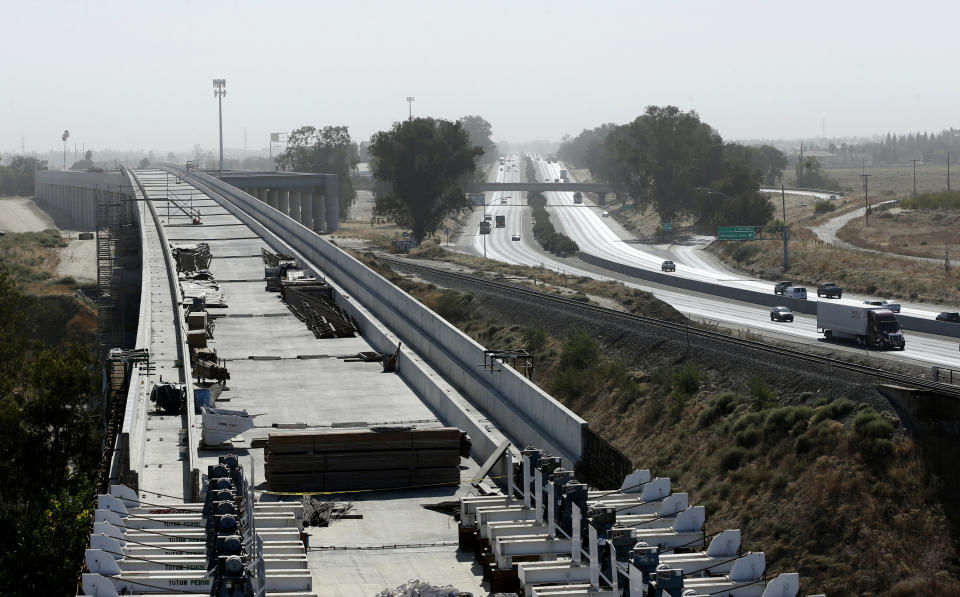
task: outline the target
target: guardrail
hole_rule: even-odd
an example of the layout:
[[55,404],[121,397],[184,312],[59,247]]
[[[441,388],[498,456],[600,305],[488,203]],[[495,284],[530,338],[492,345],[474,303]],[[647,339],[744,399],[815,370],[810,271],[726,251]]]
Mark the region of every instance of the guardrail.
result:
[[[583,451],[583,430],[586,422],[510,367],[504,366],[494,373],[483,369],[484,348],[387,280],[351,256],[294,220],[236,188],[212,177],[170,169],[216,197],[222,197],[226,207],[256,231],[262,229],[280,238],[288,247],[315,265],[349,293],[345,296],[358,302],[393,331],[427,363],[469,399],[473,409],[478,409],[518,445],[533,444],[540,445],[569,460],[571,465],[578,461]],[[430,403],[437,411],[448,407],[442,400],[451,401],[431,390],[424,398],[442,401]]]

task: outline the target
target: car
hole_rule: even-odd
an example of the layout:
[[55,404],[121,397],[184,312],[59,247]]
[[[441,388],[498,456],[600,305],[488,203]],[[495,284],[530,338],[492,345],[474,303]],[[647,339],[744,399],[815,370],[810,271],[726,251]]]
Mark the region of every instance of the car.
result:
[[834,194],[832,194],[829,196],[829,200],[832,201],[836,200],[837,198],[838,197]]
[[802,203],[801,202],[800,207],[808,207],[808,203]]
[[774,288],[774,294],[778,294],[783,295],[785,290],[794,284],[790,281],[778,281]]
[[500,200],[501,205],[505,205],[508,203],[508,199],[506,198],[501,198],[501,202]]
[[831,282],[819,284],[817,288],[817,297],[825,296],[829,299],[834,297],[838,299],[842,298],[842,288],[836,284]]
[[607,211],[603,211],[601,214],[602,217],[609,217],[609,212]]
[[493,216],[488,214],[484,214],[483,219],[486,221],[491,221],[493,218]]
[[670,260],[662,261],[662,265],[661,267],[662,271],[667,272],[667,271],[671,272],[675,272],[676,266],[674,262]]
[[521,239],[520,235],[518,234],[513,234],[511,238],[512,241],[520,241]]
[[895,302],[891,302],[887,300],[880,300],[872,299],[863,301],[863,304],[881,308],[885,308],[895,313],[899,313],[901,310],[901,305]]
[[936,316],[936,320],[941,321],[956,323],[960,323],[960,313],[956,312],[941,312]]
[[770,316],[771,321],[778,321],[782,322],[786,321],[790,322],[794,322],[794,316],[792,312],[788,307],[782,306],[771,307]]

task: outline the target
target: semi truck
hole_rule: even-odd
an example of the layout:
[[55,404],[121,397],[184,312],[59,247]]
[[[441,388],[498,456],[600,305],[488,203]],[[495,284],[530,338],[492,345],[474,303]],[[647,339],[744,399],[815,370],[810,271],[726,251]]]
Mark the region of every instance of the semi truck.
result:
[[905,341],[900,324],[893,312],[887,309],[868,306],[846,305],[819,300],[817,304],[817,331],[824,334],[825,340],[842,339],[852,340],[867,348],[874,347],[885,349],[904,349]]
[[561,180],[566,179],[568,178],[568,174],[566,169],[561,169],[560,172],[560,176]]
[[505,226],[505,215],[496,215],[495,218],[495,226],[498,228],[504,228]]

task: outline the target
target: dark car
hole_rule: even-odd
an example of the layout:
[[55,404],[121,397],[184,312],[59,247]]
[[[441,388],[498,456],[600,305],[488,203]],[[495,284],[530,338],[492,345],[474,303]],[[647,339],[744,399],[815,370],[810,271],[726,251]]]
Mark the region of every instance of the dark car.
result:
[[676,266],[673,261],[668,260],[663,262],[661,267],[662,271],[667,272],[667,271],[671,272],[675,272]]
[[770,315],[771,321],[779,321],[794,322],[794,316],[792,312],[788,307],[782,306],[776,306],[771,308]]
[[942,312],[937,315],[936,320],[941,321],[956,323],[960,323],[960,313],[956,312]]
[[774,288],[774,294],[778,294],[783,295],[786,289],[794,284],[790,281],[778,281]]
[[819,297],[824,296],[828,298],[836,298],[840,299],[842,296],[842,287],[838,286],[837,284],[828,282],[828,283],[819,284],[817,288],[817,296]]

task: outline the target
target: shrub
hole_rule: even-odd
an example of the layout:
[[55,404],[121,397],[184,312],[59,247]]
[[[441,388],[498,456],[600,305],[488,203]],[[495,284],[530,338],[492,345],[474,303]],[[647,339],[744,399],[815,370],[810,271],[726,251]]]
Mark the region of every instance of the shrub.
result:
[[733,446],[725,449],[720,455],[719,468],[721,473],[732,471],[740,467],[745,459],[747,452],[744,448],[737,446]]
[[719,419],[733,412],[742,400],[740,396],[732,392],[726,392],[711,399],[706,409],[700,415],[698,422],[699,427],[706,427],[713,424]]
[[744,243],[737,246],[732,253],[732,258],[739,263],[751,260],[753,258],[761,252],[761,248],[759,246],[752,244],[746,244]]
[[734,425],[732,431],[738,432],[751,426],[761,427],[763,422],[763,415],[756,412],[751,412],[745,414],[738,419]]
[[470,318],[472,312],[469,306],[473,299],[472,295],[465,295],[451,291],[445,291],[438,296],[434,305],[434,311],[443,318],[452,323],[456,323],[464,321]]
[[758,445],[762,438],[762,432],[758,427],[751,425],[745,429],[737,433],[735,437],[735,441],[737,445],[745,448],[749,448]]
[[687,364],[678,371],[676,375],[676,388],[686,395],[691,395],[699,390],[701,382],[701,377],[699,369],[694,364]]
[[812,425],[824,420],[840,420],[852,411],[855,407],[855,403],[845,398],[840,398],[817,408],[810,422]]
[[57,284],[68,286],[76,286],[76,281],[74,277],[70,276],[65,276],[55,281],[56,285]]
[[592,368],[599,363],[601,354],[599,343],[586,333],[578,330],[571,330],[563,345],[558,366],[563,370],[569,369],[582,370]]
[[874,410],[868,407],[858,413],[854,420],[854,431],[863,438],[874,439],[882,439],[889,440],[892,436],[894,427],[892,423]]
[[537,326],[531,326],[524,329],[521,335],[522,342],[526,350],[533,353],[542,351],[546,345],[547,337],[546,331],[543,327]]
[[753,399],[753,408],[756,410],[762,410],[770,407],[776,404],[776,400],[768,384],[762,379],[758,377],[753,377],[748,381],[749,392]]
[[827,213],[835,211],[836,207],[833,203],[828,201],[818,200],[815,204],[814,213],[818,215]]
[[808,421],[812,413],[812,408],[804,406],[780,407],[772,410],[767,416],[763,426],[764,437],[767,443],[775,443],[788,434],[796,435],[806,430]]

